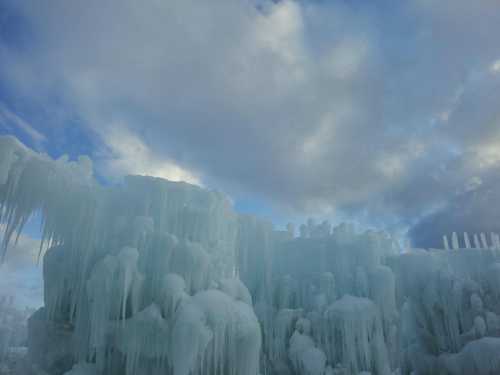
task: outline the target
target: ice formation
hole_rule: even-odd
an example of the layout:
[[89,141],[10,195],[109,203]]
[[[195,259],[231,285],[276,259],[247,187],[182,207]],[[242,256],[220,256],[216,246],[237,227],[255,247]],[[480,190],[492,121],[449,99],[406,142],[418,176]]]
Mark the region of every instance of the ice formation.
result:
[[29,316],[35,311],[29,308],[20,309],[16,304],[14,296],[10,295],[0,295],[0,375],[12,374],[18,367],[20,361],[26,356],[28,336],[27,323]]
[[176,183],[152,177],[128,176],[121,185],[106,187],[94,181],[90,159],[83,157],[74,162],[35,153],[11,137],[0,137],[0,220],[5,230],[1,250],[5,253],[32,214],[40,212],[43,218],[43,235],[44,307],[32,315],[28,325],[30,369],[22,374],[97,375],[291,375],[491,374],[500,372],[500,239],[497,234],[454,234],[443,236],[444,249],[400,251],[396,241],[383,232],[357,232],[348,223],[333,228],[328,221],[301,224],[296,238],[294,225],[277,232],[269,222],[235,212],[225,195],[184,183]]
[[43,241],[49,248],[44,256],[45,306],[32,320],[33,330],[54,322],[66,324],[71,343],[68,355],[81,365],[72,369],[73,373],[88,372],[85,363],[90,363],[98,374],[166,374],[185,375],[199,373],[256,375],[258,371],[261,342],[261,331],[252,307],[252,298],[245,286],[237,278],[239,267],[237,253],[241,222],[223,195],[186,184],[145,177],[128,177],[123,185],[111,188],[103,188],[93,180],[91,163],[85,157],[71,163],[64,159],[53,161],[49,157],[32,152],[11,138],[1,138],[2,158],[0,176],[4,179],[1,192],[2,220],[6,227],[3,245],[4,252],[31,214],[40,210],[43,216]]
[[11,351],[17,348],[25,347],[27,343],[27,319],[33,312],[30,308],[20,309],[14,303],[14,296],[0,295],[0,362],[7,357]]
[[[397,248],[392,239],[383,233],[369,232],[358,234],[347,224],[332,229],[327,221],[317,225],[312,220],[302,227],[301,237],[281,242],[273,251],[270,290],[270,298],[259,305],[268,307],[256,309],[264,328],[264,351],[270,373],[288,373],[281,370],[290,362],[296,373],[307,374],[324,373],[355,374],[364,370],[375,374],[391,374],[391,363],[397,364],[396,338],[394,334],[398,320],[396,302],[394,273],[381,263],[392,254],[396,254]],[[392,363],[389,357],[393,354]]]

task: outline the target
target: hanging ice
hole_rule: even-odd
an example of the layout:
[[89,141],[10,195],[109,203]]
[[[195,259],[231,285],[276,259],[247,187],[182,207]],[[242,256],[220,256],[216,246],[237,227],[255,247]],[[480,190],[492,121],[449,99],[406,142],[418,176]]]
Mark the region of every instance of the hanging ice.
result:
[[[186,184],[145,177],[128,177],[122,186],[103,188],[93,180],[91,165],[86,157],[69,163],[65,158],[55,161],[32,152],[11,138],[0,138],[2,148],[0,201],[2,206],[1,219],[6,225],[3,245],[5,250],[33,212],[42,211],[44,240],[49,248],[44,258],[45,294],[46,309],[39,313],[41,325],[57,322],[65,323],[75,345],[69,351],[74,360],[83,363],[67,370],[77,374],[95,371],[100,374],[121,375],[170,373],[184,375],[199,373],[256,375],[259,370],[259,356],[261,345],[260,328],[252,307],[252,299],[247,289],[240,281],[233,279],[239,268],[238,247],[243,247],[238,234],[244,231],[229,202],[223,195]],[[251,226],[245,230],[252,239],[255,228]],[[246,247],[259,246],[258,242]]]
[[282,231],[275,231],[271,223],[246,215],[237,215],[225,195],[187,184],[148,177],[128,176],[120,186],[103,187],[93,179],[90,159],[83,157],[76,161],[54,160],[29,150],[13,138],[0,137],[0,219],[4,232],[2,252],[7,250],[33,212],[40,212],[43,218],[44,307],[30,318],[30,358],[46,371],[70,375],[271,375],[441,374],[500,373],[500,363],[495,359],[500,333],[500,239],[497,234],[464,235],[465,252],[456,233],[443,238],[444,250],[408,250],[402,255],[396,241],[383,232],[369,231],[358,233],[347,223],[333,228],[326,220],[318,224],[312,219],[299,227],[300,236],[295,238],[293,224]]
[[389,363],[385,346],[381,322],[375,304],[368,299],[346,295],[341,299],[332,304],[325,312],[326,320],[322,331],[323,335],[322,341],[326,346],[326,353],[331,363],[340,363],[353,373],[365,370],[372,371],[378,374],[390,374]]

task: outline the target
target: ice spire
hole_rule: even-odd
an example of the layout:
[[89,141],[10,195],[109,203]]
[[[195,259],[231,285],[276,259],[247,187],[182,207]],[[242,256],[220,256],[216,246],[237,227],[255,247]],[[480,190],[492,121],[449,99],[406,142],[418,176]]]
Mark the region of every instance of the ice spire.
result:
[[474,242],[474,246],[476,249],[480,249],[481,248],[481,244],[480,244],[478,235],[476,234],[474,234],[473,238]]
[[471,245],[469,237],[467,232],[464,232],[464,237],[465,247],[466,249],[470,249],[471,247]]
[[443,235],[443,240],[444,248],[445,250],[449,250],[449,244],[448,239],[446,235]]
[[451,238],[452,244],[452,248],[456,250],[460,248],[459,247],[458,236],[456,232],[453,232],[452,235],[452,240]]
[[487,241],[487,239],[485,233],[482,232],[480,235],[480,237],[481,243],[483,248],[487,248],[489,247]]

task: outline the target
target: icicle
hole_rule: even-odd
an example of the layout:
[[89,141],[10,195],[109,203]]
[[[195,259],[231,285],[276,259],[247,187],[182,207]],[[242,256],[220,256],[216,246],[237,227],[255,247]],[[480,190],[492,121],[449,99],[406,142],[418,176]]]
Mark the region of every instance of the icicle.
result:
[[288,356],[296,372],[305,375],[323,375],[325,370],[326,361],[326,357],[322,350],[317,348],[312,338],[308,335],[295,331],[290,339]]
[[268,340],[266,344],[269,358],[273,363],[277,363],[281,360],[287,357],[287,342],[294,329],[294,323],[301,315],[301,311],[289,309],[281,309],[273,318],[272,324],[270,326],[270,331],[265,338]]
[[[259,324],[250,306],[245,303],[236,301],[229,296],[219,291],[210,290],[197,293],[191,300],[185,303],[179,308],[172,332],[170,356],[175,375],[187,375],[198,368],[202,363],[207,367],[207,373],[222,374],[222,369],[226,368],[229,374],[258,375],[258,362],[261,339]],[[203,361],[197,361],[201,357],[205,357]]]
[[449,250],[449,246],[448,239],[446,235],[443,235],[443,240],[444,248],[445,250]]
[[443,367],[443,372],[459,375],[466,375],[470,374],[481,375],[495,374],[500,372],[500,361],[497,354],[500,349],[500,338],[492,337],[485,337],[478,340],[475,340],[467,344],[459,353],[440,355],[440,362]]
[[497,232],[496,234],[495,232],[495,240],[496,248],[499,249],[500,249],[500,237]]
[[[128,302],[131,307],[131,314],[137,310],[138,302],[137,292],[142,281],[143,277],[137,272],[137,260],[139,255],[136,249],[126,247],[116,256],[108,255],[93,268],[91,275],[87,283],[87,289],[88,301],[90,308],[90,330],[89,353],[95,352],[102,355],[108,345],[106,338],[110,330],[110,321],[124,321],[126,314],[126,309]],[[102,368],[102,364],[98,362],[98,366]]]
[[471,247],[471,245],[468,234],[467,232],[464,232],[464,239],[465,247],[466,249],[470,249]]
[[[384,342],[383,333],[376,306],[368,299],[346,295],[331,305],[325,313],[326,321],[323,330],[323,340],[326,345],[326,353],[330,363],[342,363],[347,368],[356,373],[363,370],[367,370],[386,375],[390,373],[386,349]],[[334,341],[333,337],[339,339]]]
[[489,247],[487,241],[485,233],[482,232],[480,235],[481,242],[482,246],[482,248],[486,248],[485,249]]
[[[500,295],[500,265],[495,251],[465,252],[433,251],[400,253],[389,236],[373,231],[357,234],[350,225],[337,226],[331,233],[329,223],[301,225],[301,239],[273,231],[272,225],[255,219],[236,215],[225,196],[190,185],[146,177],[127,177],[123,185],[103,189],[93,180],[90,162],[84,158],[72,163],[65,158],[55,161],[0,138],[0,171],[1,222],[6,228],[4,247],[13,241],[33,212],[40,212],[43,218],[44,242],[49,248],[44,258],[46,312],[52,323],[74,323],[74,358],[96,362],[89,367],[110,375],[257,375],[262,363],[261,373],[269,375],[271,368],[277,372],[313,375],[370,373],[385,375],[399,366],[398,339],[402,340],[405,373],[430,373],[449,362],[497,373],[495,358],[497,342],[485,339],[500,335],[500,320],[496,302]],[[470,236],[464,232],[465,248],[500,247],[500,238],[494,233]],[[444,249],[458,249],[461,243],[454,231],[450,238],[443,236]],[[400,324],[396,292],[406,298]],[[73,369],[71,375],[84,371],[82,363]],[[264,331],[264,344],[261,352],[261,326]],[[253,300],[260,320],[256,317],[252,307]],[[483,359],[483,351],[492,355]]]
[[459,249],[459,245],[457,233],[455,232],[453,232],[452,235],[452,240],[451,238],[452,244],[452,248],[455,250]]
[[498,249],[499,247],[498,248],[497,236],[494,232],[490,232],[490,239],[491,247],[494,249]]
[[481,244],[480,244],[478,235],[476,234],[475,233],[473,237],[474,241],[474,246],[476,249],[480,249],[481,248]]
[[170,328],[167,321],[161,315],[160,309],[157,305],[152,304],[117,327],[116,347],[125,355],[126,361],[126,375],[140,375],[141,373],[139,364],[141,359],[147,359],[163,363],[168,360],[169,347],[167,339],[170,333]]
[[382,314],[382,318],[385,328],[388,328],[397,314],[396,299],[396,280],[393,272],[388,266],[378,266],[371,271],[370,276],[370,296],[373,301],[379,308]]

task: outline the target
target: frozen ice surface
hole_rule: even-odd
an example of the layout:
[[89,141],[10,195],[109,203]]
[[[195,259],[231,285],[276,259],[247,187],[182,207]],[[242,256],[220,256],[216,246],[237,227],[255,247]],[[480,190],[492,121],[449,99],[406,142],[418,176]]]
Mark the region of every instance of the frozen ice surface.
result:
[[[4,230],[2,253],[8,251],[30,216],[39,211],[43,218],[44,307],[30,318],[28,359],[45,374],[88,375],[287,375],[500,374],[500,238],[496,233],[464,234],[462,240],[457,233],[443,236],[444,250],[411,250],[401,253],[396,240],[381,231],[356,232],[351,224],[343,224],[334,228],[327,221],[319,223],[312,219],[300,226],[297,238],[293,224],[284,231],[276,231],[271,223],[251,216],[237,214],[225,195],[195,186],[151,177],[129,176],[119,186],[103,187],[94,180],[91,161],[84,157],[72,162],[65,157],[55,160],[31,151],[12,137],[0,137],[0,221]],[[0,350],[5,351],[1,336],[7,322],[0,316]]]

